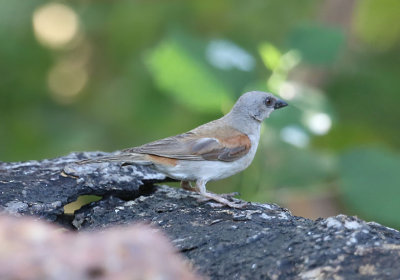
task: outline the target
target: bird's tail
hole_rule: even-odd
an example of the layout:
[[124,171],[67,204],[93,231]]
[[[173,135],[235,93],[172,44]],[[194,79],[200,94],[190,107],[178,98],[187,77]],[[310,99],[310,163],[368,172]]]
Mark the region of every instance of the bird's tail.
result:
[[144,165],[149,165],[153,163],[147,159],[145,154],[129,153],[124,153],[117,155],[100,157],[95,159],[89,159],[76,162],[74,163],[80,165],[88,164],[92,164],[108,162],[117,162],[122,164],[123,165],[135,164]]

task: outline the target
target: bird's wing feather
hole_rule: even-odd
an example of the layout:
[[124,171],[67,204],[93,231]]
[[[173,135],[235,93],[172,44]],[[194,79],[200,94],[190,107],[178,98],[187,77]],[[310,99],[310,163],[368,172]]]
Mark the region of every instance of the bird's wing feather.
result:
[[217,128],[211,129],[206,126],[202,126],[187,133],[186,133],[166,138],[137,147],[125,150],[122,152],[132,153],[147,154],[170,158],[176,159],[197,160],[207,160],[231,162],[247,154],[251,146],[251,142],[248,136],[232,128]]

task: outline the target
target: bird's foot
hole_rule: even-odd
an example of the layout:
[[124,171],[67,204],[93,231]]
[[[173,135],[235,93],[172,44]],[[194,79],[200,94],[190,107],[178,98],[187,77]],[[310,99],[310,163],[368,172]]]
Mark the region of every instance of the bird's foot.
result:
[[[240,209],[248,205],[248,203],[246,202],[236,202],[230,201],[227,199],[222,196],[224,195],[218,195],[213,193],[207,192],[203,193],[200,194],[207,200],[213,200],[223,205],[224,205],[228,206],[232,208],[236,208]],[[228,197],[232,197],[232,194],[228,194],[227,198]]]

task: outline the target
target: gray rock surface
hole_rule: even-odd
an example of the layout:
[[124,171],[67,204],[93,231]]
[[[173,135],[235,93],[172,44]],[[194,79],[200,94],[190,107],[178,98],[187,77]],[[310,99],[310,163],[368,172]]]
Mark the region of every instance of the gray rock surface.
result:
[[[17,214],[33,214],[53,222],[63,217],[65,205],[76,200],[81,195],[91,195],[108,196],[113,195],[127,199],[134,199],[140,196],[144,186],[154,181],[161,181],[165,179],[164,175],[142,166],[125,166],[121,167],[115,164],[77,165],[73,163],[88,158],[94,158],[110,154],[99,152],[87,152],[85,153],[73,153],[67,156],[49,160],[8,163],[0,163],[0,204],[6,212]],[[64,167],[69,173],[63,172]]]
[[[35,215],[51,221],[55,221],[76,230],[89,230],[136,222],[143,222],[158,226],[167,234],[176,248],[194,264],[202,274],[214,279],[400,279],[400,232],[375,223],[368,223],[357,218],[341,215],[315,221],[291,215],[289,211],[274,204],[264,204],[252,203],[243,209],[233,209],[208,201],[199,201],[200,197],[196,194],[183,190],[155,184],[165,181],[164,175],[142,166],[120,166],[108,163],[83,166],[70,163],[80,159],[102,155],[104,153],[81,153],[50,160],[0,164],[0,205],[9,213]],[[84,194],[102,195],[102,200],[84,206],[68,219],[63,212],[63,206]],[[67,163],[65,170],[67,174],[61,172]]]

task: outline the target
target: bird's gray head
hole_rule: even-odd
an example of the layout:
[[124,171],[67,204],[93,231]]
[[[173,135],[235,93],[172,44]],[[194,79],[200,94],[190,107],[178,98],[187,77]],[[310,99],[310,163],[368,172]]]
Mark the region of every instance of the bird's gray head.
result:
[[238,114],[245,117],[249,117],[257,121],[257,122],[261,122],[271,114],[275,110],[284,107],[288,105],[285,101],[281,100],[270,93],[263,92],[259,91],[251,91],[253,92],[248,92],[242,95],[235,104],[231,112],[236,115]]

